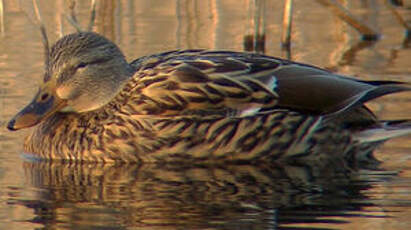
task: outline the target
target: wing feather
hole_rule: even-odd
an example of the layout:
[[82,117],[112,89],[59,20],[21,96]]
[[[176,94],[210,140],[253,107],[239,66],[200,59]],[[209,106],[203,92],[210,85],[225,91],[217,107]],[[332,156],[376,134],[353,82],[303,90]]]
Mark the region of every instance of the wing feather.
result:
[[335,74],[323,69],[290,61],[258,54],[219,51],[185,50],[187,51],[177,51],[141,58],[131,63],[137,69],[134,78],[136,85],[135,100],[138,105],[137,113],[142,114],[169,115],[220,114],[234,116],[248,116],[277,109],[287,109],[315,115],[337,114],[362,104],[367,101],[383,95],[395,92],[410,90],[410,85],[394,82],[369,82],[357,80]]

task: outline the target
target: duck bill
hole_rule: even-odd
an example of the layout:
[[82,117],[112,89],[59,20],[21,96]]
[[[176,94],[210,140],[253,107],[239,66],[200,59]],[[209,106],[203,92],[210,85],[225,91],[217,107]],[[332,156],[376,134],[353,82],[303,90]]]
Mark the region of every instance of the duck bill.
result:
[[13,131],[34,126],[65,107],[66,106],[66,102],[53,95],[45,93],[40,90],[34,98],[33,101],[24,108],[10,120],[7,126],[8,129]]

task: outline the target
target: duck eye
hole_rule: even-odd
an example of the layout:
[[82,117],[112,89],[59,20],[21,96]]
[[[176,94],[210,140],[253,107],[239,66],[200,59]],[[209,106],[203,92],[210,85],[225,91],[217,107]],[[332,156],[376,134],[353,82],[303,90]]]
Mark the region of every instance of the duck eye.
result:
[[47,93],[45,93],[41,95],[40,100],[43,101],[47,100],[49,96],[49,94]]
[[78,68],[83,68],[88,64],[86,63],[82,62],[78,64],[77,67]]

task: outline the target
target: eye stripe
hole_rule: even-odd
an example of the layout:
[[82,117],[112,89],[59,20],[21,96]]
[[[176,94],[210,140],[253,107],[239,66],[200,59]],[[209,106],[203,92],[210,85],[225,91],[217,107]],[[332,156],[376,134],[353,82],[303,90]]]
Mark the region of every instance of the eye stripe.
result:
[[88,65],[100,64],[108,61],[112,59],[111,57],[103,57],[96,59],[89,62],[80,62],[77,66],[73,66],[65,68],[58,76],[57,83],[60,84],[64,82],[69,79],[70,79],[71,76],[75,74],[77,70],[85,67]]
[[81,62],[80,65],[82,64],[84,65],[83,68],[86,65],[100,64],[108,61],[112,59],[111,57],[100,57],[102,58],[98,58],[94,60],[87,62],[88,63]]
[[86,63],[82,62],[78,64],[77,67],[78,68],[83,68],[88,64]]
[[87,66],[87,65],[100,64],[106,62],[112,58],[102,57],[102,58],[96,59],[92,61],[88,62],[80,62],[76,67],[76,69],[83,68]]

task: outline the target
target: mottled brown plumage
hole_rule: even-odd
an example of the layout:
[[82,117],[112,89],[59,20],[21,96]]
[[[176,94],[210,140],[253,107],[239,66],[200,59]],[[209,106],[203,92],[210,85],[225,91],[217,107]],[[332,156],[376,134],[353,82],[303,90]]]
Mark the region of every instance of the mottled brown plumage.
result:
[[[410,85],[398,82],[365,82],[337,75],[316,67],[258,54],[236,52],[196,50],[174,51],[143,57],[128,64],[117,46],[103,37],[94,33],[87,32],[68,35],[57,42],[51,50],[43,84],[31,104],[24,109],[10,121],[8,128],[14,130],[38,124],[25,142],[26,151],[42,158],[84,161],[124,161],[128,162],[183,161],[209,162],[275,160],[287,159],[298,156],[311,157],[310,152],[323,152],[329,155],[335,152],[349,152],[349,149],[365,140],[379,141],[391,137],[404,134],[410,131],[406,121],[400,124],[380,123],[362,103],[377,97],[391,93],[410,90]],[[372,138],[376,132],[379,138]],[[387,129],[392,131],[382,135]]]

